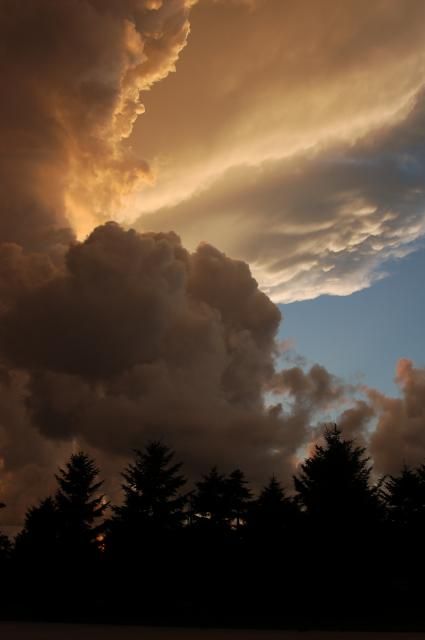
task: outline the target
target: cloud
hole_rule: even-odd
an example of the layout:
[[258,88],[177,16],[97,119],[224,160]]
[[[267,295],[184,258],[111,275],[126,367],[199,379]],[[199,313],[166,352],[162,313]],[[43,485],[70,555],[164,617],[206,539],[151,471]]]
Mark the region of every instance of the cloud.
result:
[[[133,144],[143,141],[146,154],[157,167],[157,183],[146,187],[134,201],[132,211],[140,209],[139,229],[174,228],[190,248],[205,239],[249,263],[262,287],[277,301],[287,302],[329,294],[346,295],[368,286],[384,274],[383,262],[406,254],[423,234],[423,87],[425,52],[423,45],[425,8],[422,2],[345,2],[340,5],[324,0],[306,5],[290,1],[265,0],[247,9],[239,3],[203,3],[192,12],[192,38],[180,62],[178,77],[168,79],[147,101],[147,112],[134,129]],[[165,109],[173,101],[173,119],[165,118]],[[255,54],[247,55],[246,42]]]
[[[400,452],[415,463],[423,453],[423,371],[404,361],[398,366],[402,397],[389,399],[375,390],[350,388],[317,363],[307,370],[305,363],[278,372],[276,334],[282,315],[272,300],[295,300],[327,293],[348,294],[382,276],[382,261],[409,252],[423,232],[424,131],[422,86],[425,61],[423,46],[425,8],[422,1],[388,2],[318,0],[308,5],[290,0],[205,0],[190,13],[194,36],[187,48],[191,0],[33,0],[4,0],[0,9],[0,53],[4,99],[0,105],[0,184],[2,191],[0,226],[0,494],[10,508],[0,515],[16,525],[27,505],[51,490],[52,472],[76,446],[87,449],[112,477],[124,464],[130,450],[153,438],[164,438],[188,464],[186,470],[193,479],[210,465],[241,466],[258,483],[274,472],[288,482],[300,451],[315,437],[324,413],[340,414],[343,431],[368,443],[379,471],[395,469]],[[112,223],[99,225],[108,217],[134,221],[141,210],[140,233]],[[138,210],[128,195],[156,178],[156,184],[137,195]],[[153,93],[149,88],[168,75]],[[179,74],[171,74],[179,57]]]
[[[290,475],[292,457],[306,436],[308,425],[307,417],[294,425],[279,405],[265,405],[263,391],[274,375],[275,337],[281,317],[278,309],[259,289],[246,264],[229,258],[209,245],[203,244],[193,253],[186,252],[175,233],[141,234],[110,223],[96,229],[85,241],[70,248],[66,257],[66,268],[22,295],[6,310],[0,320],[1,350],[9,368],[19,371],[24,378],[26,416],[49,443],[85,442],[94,450],[122,460],[133,447],[142,446],[149,438],[164,438],[186,459],[189,473],[193,475],[216,462],[224,466],[241,464],[256,478],[267,475],[273,466],[282,476]],[[271,450],[280,450],[280,457],[272,459]]]
[[69,227],[78,233],[89,232],[96,222],[112,215],[124,195],[149,176],[148,164],[126,143],[137,117],[144,110],[139,94],[172,71],[189,33],[188,12],[191,0],[153,3],[149,0],[124,0],[117,2],[106,0],[43,0],[25,1],[3,0],[0,10],[0,50],[3,99],[0,108],[0,135],[3,143],[0,161],[0,183],[2,195],[2,214],[0,222],[0,238],[7,242],[15,242],[33,250],[68,243],[72,236]]
[[414,366],[410,360],[401,359],[397,365],[396,380],[400,388],[401,398],[389,398],[375,390],[368,390],[370,402],[378,419],[376,430],[371,434],[370,443],[370,450],[378,469],[384,473],[398,473],[403,464],[416,465],[423,464],[425,457],[425,369]]

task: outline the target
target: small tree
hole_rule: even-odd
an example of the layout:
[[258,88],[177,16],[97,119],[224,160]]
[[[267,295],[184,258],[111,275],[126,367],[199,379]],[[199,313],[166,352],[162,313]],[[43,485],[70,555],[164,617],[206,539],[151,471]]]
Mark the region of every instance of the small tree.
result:
[[423,469],[417,470],[404,466],[399,476],[390,476],[386,479],[384,493],[390,519],[393,524],[400,528],[407,529],[417,528],[423,529],[425,522],[425,478]]
[[249,524],[255,530],[273,538],[280,537],[284,531],[288,529],[294,522],[297,514],[297,507],[293,499],[287,497],[284,490],[281,485],[277,480],[275,476],[272,476],[267,484],[262,490],[258,498],[253,503],[250,512]]

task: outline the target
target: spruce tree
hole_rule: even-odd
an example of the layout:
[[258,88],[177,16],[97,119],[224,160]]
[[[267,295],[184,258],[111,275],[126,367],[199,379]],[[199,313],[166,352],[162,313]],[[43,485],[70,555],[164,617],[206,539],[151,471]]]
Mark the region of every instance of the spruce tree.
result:
[[229,505],[227,497],[228,484],[224,475],[218,472],[217,467],[213,467],[208,474],[204,475],[201,481],[196,483],[196,489],[193,495],[192,504],[195,519],[199,523],[207,524],[213,527],[222,527],[227,524],[229,517]]
[[325,445],[316,444],[314,452],[301,466],[301,471],[294,479],[297,498],[303,512],[308,516],[311,523],[328,529],[343,526],[368,526],[378,518],[381,512],[378,487],[371,485],[371,467],[364,448],[356,446],[353,441],[344,439],[340,430],[336,426],[331,429],[326,429],[324,435]]
[[55,476],[59,486],[55,497],[55,501],[59,522],[59,543],[66,554],[76,556],[81,554],[92,553],[98,550],[98,540],[103,528],[103,523],[99,523],[108,506],[103,495],[99,493],[104,482],[98,480],[99,470],[86,453],[80,452],[72,455],[64,469],[59,469],[59,473]]
[[[352,606],[352,602],[360,595],[365,602],[372,603],[375,590],[373,586],[383,573],[387,556],[382,544],[381,513],[379,488],[371,484],[371,467],[364,448],[355,445],[353,441],[344,439],[340,430],[335,427],[324,432],[324,444],[317,444],[313,453],[301,466],[300,473],[294,479],[295,486],[304,524],[298,542],[301,555],[299,570],[300,577],[308,572],[310,589],[317,594],[315,605],[325,615],[329,615],[332,608],[340,613]],[[365,581],[365,575],[374,577]]]
[[249,521],[250,527],[258,532],[273,538],[279,538],[283,532],[295,524],[297,513],[297,508],[293,499],[287,497],[285,491],[274,475],[272,476],[267,484],[262,490],[258,498],[252,503]]
[[58,511],[54,498],[48,497],[40,502],[39,505],[29,508],[25,516],[24,526],[21,532],[17,535],[15,547],[17,558],[32,563],[43,563],[54,561],[58,550],[58,545],[60,533],[60,524]]
[[149,443],[143,451],[136,449],[134,462],[128,465],[122,476],[124,480],[122,487],[124,494],[124,500],[122,505],[114,508],[113,524],[118,525],[132,531],[134,535],[145,534],[155,534],[173,531],[180,527],[185,517],[184,508],[188,499],[180,491],[187,481],[180,473],[182,463],[173,463],[174,452],[160,442],[155,441]]
[[224,487],[225,491],[225,499],[227,514],[230,524],[238,528],[246,522],[247,514],[250,503],[252,499],[252,493],[248,487],[248,483],[243,472],[239,469],[236,469],[226,478]]
[[423,529],[425,524],[425,481],[423,469],[415,470],[405,465],[399,476],[390,476],[386,479],[384,493],[390,520],[393,524],[399,528],[406,529],[418,528]]

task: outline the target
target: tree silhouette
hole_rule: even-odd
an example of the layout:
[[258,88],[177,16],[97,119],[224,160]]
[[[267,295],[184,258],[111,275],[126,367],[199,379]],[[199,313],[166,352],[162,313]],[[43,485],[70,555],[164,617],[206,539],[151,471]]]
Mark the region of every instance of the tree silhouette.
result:
[[180,489],[186,484],[186,479],[180,473],[182,463],[173,463],[174,452],[158,441],[147,444],[145,451],[135,450],[135,461],[128,466],[122,475],[125,481],[122,486],[124,493],[123,505],[113,508],[115,521],[121,523],[127,528],[133,528],[135,534],[171,531],[181,526],[185,516],[184,508],[187,501],[186,496],[181,494]]
[[239,469],[235,469],[226,479],[224,485],[224,499],[226,504],[227,516],[231,524],[239,528],[241,524],[246,522],[247,514],[250,503],[252,499],[252,494],[248,487],[248,483],[243,472]]
[[112,574],[116,583],[125,583],[126,587],[122,594],[118,594],[119,608],[145,606],[151,613],[164,607],[166,602],[169,609],[178,603],[179,591],[177,587],[183,569],[184,555],[181,548],[181,528],[186,517],[185,508],[187,497],[180,492],[186,481],[180,471],[182,464],[173,461],[175,453],[160,442],[155,441],[148,444],[144,450],[136,450],[134,461],[130,463],[122,474],[124,496],[123,505],[113,507],[113,516],[108,524],[108,532],[106,542],[107,556],[111,561]]
[[59,522],[59,544],[69,557],[74,556],[81,560],[83,556],[95,553],[99,548],[98,539],[103,529],[103,524],[97,524],[98,520],[103,517],[105,511],[108,506],[103,495],[98,493],[104,483],[97,480],[100,471],[86,453],[80,452],[72,455],[65,468],[59,469],[59,473],[55,476],[59,486],[54,500]]
[[275,476],[272,476],[267,484],[262,490],[258,498],[252,504],[250,511],[249,524],[258,533],[262,533],[269,537],[280,538],[285,531],[295,524],[298,511],[295,501],[287,497],[285,492],[281,485],[277,480]]
[[324,435],[324,445],[317,444],[313,454],[301,466],[301,470],[298,476],[293,477],[298,500],[303,511],[315,525],[330,528],[337,526],[355,526],[367,524],[376,519],[380,513],[379,487],[371,485],[371,467],[364,448],[356,446],[353,441],[344,439],[340,430],[336,426],[331,429],[326,429]]
[[[383,547],[380,532],[382,512],[379,487],[371,484],[371,467],[364,448],[355,445],[353,441],[344,439],[340,430],[335,427],[324,431],[324,444],[317,444],[312,455],[302,464],[300,473],[293,479],[304,522],[302,534],[299,540],[305,550],[301,557],[300,568],[301,574],[308,572],[311,589],[317,592],[317,599],[314,604],[318,615],[334,616],[343,615],[358,592],[371,604],[373,596],[371,582],[365,582],[365,572],[372,567],[383,566]],[[314,539],[314,548],[310,545]],[[322,552],[316,553],[317,547]],[[339,588],[343,583],[344,589]]]
[[405,465],[399,476],[390,476],[386,479],[384,493],[388,509],[389,519],[398,527],[409,529],[416,527],[423,529],[425,525],[425,476],[423,467],[418,470],[413,469]]
[[32,507],[27,511],[23,528],[16,538],[15,550],[18,557],[23,557],[26,561],[44,563],[55,560],[58,550],[58,544],[60,532],[60,523],[58,511],[55,501],[51,496],[41,501],[39,505]]
[[[12,545],[8,537],[0,531],[0,564],[4,563],[4,561],[8,559],[10,555],[12,549]],[[4,503],[0,502],[0,509],[4,509],[6,505]]]
[[210,527],[222,527],[227,524],[229,516],[229,507],[227,497],[227,492],[228,486],[225,476],[218,472],[217,467],[213,467],[208,474],[204,475],[201,481],[196,483],[196,489],[192,498],[192,508],[198,523],[206,524]]

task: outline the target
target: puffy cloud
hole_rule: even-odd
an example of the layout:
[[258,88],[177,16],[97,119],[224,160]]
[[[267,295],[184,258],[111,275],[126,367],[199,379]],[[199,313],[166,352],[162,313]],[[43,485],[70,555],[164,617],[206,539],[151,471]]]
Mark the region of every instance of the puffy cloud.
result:
[[[423,2],[334,2],[323,0],[306,4],[291,1],[265,0],[246,8],[240,3],[203,3],[192,12],[192,39],[182,58],[178,75],[162,85],[147,101],[148,112],[133,131],[134,144],[143,139],[146,155],[157,162],[158,174],[156,184],[143,190],[136,202],[142,213],[138,223],[141,228],[174,228],[190,248],[205,238],[230,254],[249,262],[261,286],[277,301],[291,301],[315,297],[324,293],[345,295],[364,287],[383,275],[382,265],[388,258],[402,256],[412,248],[409,244],[423,235],[423,100],[420,96],[425,70],[424,26],[425,8]],[[165,111],[172,100],[174,118],[166,120]]]
[[181,49],[185,46],[189,29],[188,10],[193,0],[175,0],[157,3],[146,0],[125,0],[118,2],[106,0],[36,0],[2,0],[0,8],[0,48],[2,91],[7,98],[0,104],[0,132],[2,143],[0,162],[0,186],[2,194],[2,214],[0,222],[0,237],[3,241],[16,242],[33,249],[70,242],[71,233],[63,230],[70,225],[80,233],[91,229],[95,221],[112,215],[121,197],[150,174],[146,162],[125,143],[137,117],[143,110],[139,94],[172,71]]
[[401,359],[398,364],[396,374],[396,380],[400,387],[401,397],[395,398],[389,398],[375,390],[369,390],[370,402],[378,418],[376,430],[372,433],[370,441],[370,449],[378,469],[385,473],[397,473],[403,464],[415,465],[424,464],[425,458],[425,369],[415,367],[411,361],[406,359]]
[[[25,414],[51,446],[76,439],[108,457],[126,456],[132,447],[141,446],[150,438],[164,438],[188,461],[188,471],[192,474],[215,462],[225,465],[240,464],[258,478],[274,470],[283,475],[290,474],[292,457],[305,438],[308,426],[307,416],[294,427],[280,405],[265,405],[263,393],[274,374],[275,336],[280,320],[280,311],[258,287],[246,264],[232,260],[209,245],[201,245],[193,254],[186,251],[175,234],[139,234],[110,223],[96,229],[85,241],[70,248],[66,257],[66,267],[21,295],[3,314],[0,321],[1,349],[9,367],[17,369],[25,376]],[[271,452],[279,450],[281,456],[272,458]]]

